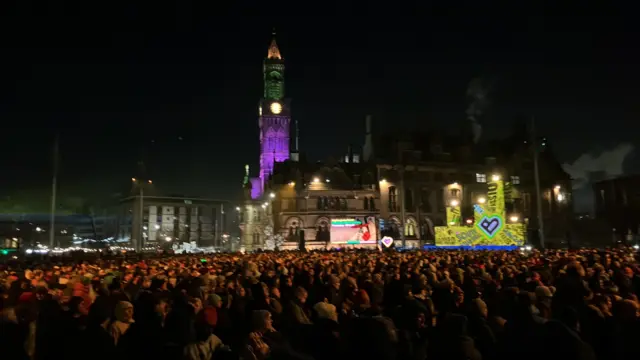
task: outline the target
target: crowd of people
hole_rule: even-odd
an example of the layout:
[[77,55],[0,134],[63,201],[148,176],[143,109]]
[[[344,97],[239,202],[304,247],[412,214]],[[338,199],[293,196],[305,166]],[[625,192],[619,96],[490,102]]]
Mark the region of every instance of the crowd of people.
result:
[[90,260],[28,259],[0,265],[0,358],[5,359],[179,359],[198,360],[221,359],[308,359],[325,360],[348,359],[472,360],[541,359],[640,359],[640,347],[635,343],[640,337],[640,267],[634,250],[626,249],[526,252],[452,251],[393,251],[273,252],[149,258],[97,258]]

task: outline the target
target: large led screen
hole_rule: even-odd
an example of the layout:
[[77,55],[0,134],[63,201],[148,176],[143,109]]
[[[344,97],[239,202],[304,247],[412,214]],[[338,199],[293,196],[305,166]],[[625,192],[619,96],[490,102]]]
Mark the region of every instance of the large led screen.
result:
[[364,221],[352,218],[332,219],[330,231],[332,244],[345,244],[349,245],[362,244],[377,244],[377,227],[375,217],[367,217]]

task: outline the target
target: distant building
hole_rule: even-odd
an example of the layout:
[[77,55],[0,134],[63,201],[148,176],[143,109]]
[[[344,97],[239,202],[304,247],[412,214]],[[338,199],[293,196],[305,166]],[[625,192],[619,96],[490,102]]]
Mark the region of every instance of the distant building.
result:
[[[473,221],[473,205],[487,198],[487,185],[495,175],[505,182],[505,195],[507,216],[511,221],[528,223],[531,235],[537,227],[535,186],[531,150],[525,134],[516,134],[510,138],[485,144],[475,145],[458,138],[445,137],[432,132],[394,135],[388,133],[378,138],[375,148],[377,168],[380,181],[381,217],[383,221],[383,229],[396,239],[416,240],[420,243],[433,243],[435,234],[433,227],[446,225],[447,217],[446,208],[453,203],[460,207],[462,220],[468,223]],[[544,139],[539,159],[542,202],[546,240],[560,242],[570,230],[571,210],[571,196],[570,179],[551,154]]]
[[[231,211],[229,202],[219,200],[181,197],[142,196],[143,213],[140,212],[140,196],[133,196],[121,200],[117,206],[112,209],[112,213],[117,222],[112,236],[119,240],[129,242],[133,248],[164,245],[169,242],[173,243],[194,242],[201,247],[209,247],[228,248],[224,236],[228,228],[226,212]],[[141,234],[144,240],[142,244],[136,241],[141,237],[137,234]]]
[[633,240],[639,234],[640,220],[640,179],[640,175],[634,175],[596,182],[593,187],[595,202],[595,211],[597,219],[606,219],[618,240],[628,242]]
[[[39,244],[49,246],[50,214],[0,214],[0,238],[5,240],[0,242],[0,247],[16,247],[29,248]],[[101,240],[108,237],[114,223],[114,219],[107,216],[95,216],[78,214],[70,215],[56,215],[55,222],[54,247],[67,247],[75,245],[74,241],[81,239]]]
[[281,235],[284,241],[280,249],[298,249],[302,240],[307,249],[353,247],[377,247],[380,236],[378,229],[380,210],[380,202],[375,171],[375,165],[356,162],[357,154],[350,154],[343,158],[341,162],[330,161],[323,163],[312,163],[288,161],[277,163],[267,188],[275,194],[273,200],[266,203],[266,207],[272,217],[274,233]]

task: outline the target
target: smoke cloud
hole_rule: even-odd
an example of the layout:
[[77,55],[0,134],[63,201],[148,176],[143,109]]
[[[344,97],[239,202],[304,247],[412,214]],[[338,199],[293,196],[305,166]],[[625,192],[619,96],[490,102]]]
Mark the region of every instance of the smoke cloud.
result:
[[623,174],[624,170],[623,166],[626,159],[634,150],[634,146],[630,144],[626,143],[618,146],[610,150],[603,151],[599,155],[595,156],[589,153],[586,153],[577,158],[573,163],[567,163],[563,164],[563,169],[574,179],[573,184],[573,189],[579,189],[589,185],[593,182],[607,179],[619,176]]
[[470,122],[473,136],[473,142],[477,144],[482,134],[482,127],[479,121],[479,119],[490,104],[489,93],[491,91],[492,85],[488,83],[482,78],[473,78],[468,86],[466,94],[469,100],[469,104],[466,112],[467,118]]
[[563,164],[563,168],[572,178],[573,198],[574,210],[580,213],[587,213],[594,214],[595,206],[595,196],[592,187],[593,183],[599,181],[617,177],[624,174],[624,162],[633,151],[635,146],[628,144],[622,144],[612,149],[604,151],[596,155],[590,153],[586,153],[580,156],[572,163],[567,163]]

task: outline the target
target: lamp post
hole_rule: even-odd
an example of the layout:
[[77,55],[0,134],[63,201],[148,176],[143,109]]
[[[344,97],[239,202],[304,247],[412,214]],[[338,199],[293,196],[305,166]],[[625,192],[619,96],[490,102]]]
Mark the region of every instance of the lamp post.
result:
[[52,248],[55,246],[55,221],[57,189],[58,158],[59,156],[59,135],[60,134],[56,133],[54,142],[53,157],[53,169],[52,184],[51,201],[49,232],[49,247]]
[[[140,204],[139,213],[139,230],[137,236],[139,236],[139,240],[134,244],[135,251],[139,253],[144,246],[144,188],[145,182],[135,177],[131,179],[134,184],[138,187],[139,191],[139,200]],[[152,180],[147,180],[146,183],[151,184],[153,183]]]
[[405,169],[404,165],[398,165],[395,167],[399,175],[398,203],[400,207],[401,216],[400,233],[402,245],[403,248],[406,248],[405,223],[406,223],[405,200],[405,188],[404,173]]
[[533,116],[531,119],[530,132],[532,142],[533,150],[534,179],[535,183],[536,197],[536,203],[538,230],[540,244],[540,248],[544,250],[545,246],[544,221],[542,207],[542,201],[540,181],[539,168],[539,156],[538,141],[536,133],[535,123],[535,119]]

